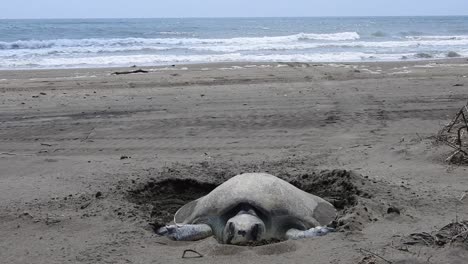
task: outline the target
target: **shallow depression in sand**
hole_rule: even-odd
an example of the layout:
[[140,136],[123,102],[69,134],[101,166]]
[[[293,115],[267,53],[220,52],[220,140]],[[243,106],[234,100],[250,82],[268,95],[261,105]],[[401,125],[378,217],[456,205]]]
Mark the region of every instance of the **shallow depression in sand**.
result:
[[[367,224],[377,220],[378,215],[382,214],[386,209],[384,205],[376,205],[372,203],[372,195],[379,184],[372,181],[354,172],[343,170],[328,170],[318,171],[302,166],[304,162],[288,160],[279,162],[256,164],[240,164],[210,163],[206,162],[191,164],[175,164],[154,173],[154,178],[147,182],[138,184],[129,192],[128,199],[137,205],[148,217],[149,224],[156,229],[171,222],[176,211],[185,204],[207,194],[228,179],[244,172],[267,172],[285,180],[305,191],[321,197],[333,204],[339,211],[337,218],[331,225],[341,231],[349,231],[360,230]],[[267,241],[252,246],[263,246],[281,241]],[[295,251],[292,247],[285,251],[286,252]]]

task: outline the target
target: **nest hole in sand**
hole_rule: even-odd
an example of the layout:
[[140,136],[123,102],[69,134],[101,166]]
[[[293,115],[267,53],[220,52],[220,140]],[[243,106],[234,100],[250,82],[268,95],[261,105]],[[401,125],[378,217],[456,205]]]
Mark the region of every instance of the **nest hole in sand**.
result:
[[129,192],[128,198],[132,202],[137,204],[149,218],[149,222],[155,230],[171,222],[177,210],[185,204],[207,194],[231,177],[246,172],[266,172],[279,177],[297,187],[305,191],[323,198],[333,204],[339,211],[337,219],[330,225],[341,230],[354,230],[361,229],[365,222],[370,222],[374,219],[366,206],[359,203],[360,199],[370,199],[372,191],[365,190],[371,181],[354,172],[343,170],[331,170],[317,171],[304,165],[304,162],[289,160],[285,162],[254,164],[222,164],[204,162],[195,164],[174,164],[152,174],[154,177],[149,181],[138,186]]

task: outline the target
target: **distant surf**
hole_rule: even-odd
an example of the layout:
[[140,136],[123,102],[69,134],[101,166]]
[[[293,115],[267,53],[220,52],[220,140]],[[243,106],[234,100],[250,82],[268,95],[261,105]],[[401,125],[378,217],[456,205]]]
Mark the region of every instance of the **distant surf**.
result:
[[228,19],[171,19],[81,20],[0,20],[0,32],[5,32],[0,37],[0,69],[61,68],[159,65],[177,63],[199,63],[256,61],[263,62],[286,61],[315,62],[394,61],[411,59],[415,60],[461,56],[468,56],[468,32],[464,32],[468,26],[468,17],[452,17],[442,18],[420,17],[418,18],[312,18]]

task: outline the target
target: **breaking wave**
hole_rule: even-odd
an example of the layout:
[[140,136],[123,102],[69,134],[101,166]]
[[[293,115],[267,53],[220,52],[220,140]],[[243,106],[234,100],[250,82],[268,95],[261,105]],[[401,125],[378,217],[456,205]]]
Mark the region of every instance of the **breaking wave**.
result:
[[[39,59],[35,58],[27,59],[7,59],[3,61],[8,68],[27,68],[33,66],[41,68],[71,67],[94,67],[111,66],[130,65],[137,64],[141,66],[148,65],[158,65],[170,63],[188,63],[211,62],[233,62],[252,61],[265,62],[288,61],[360,61],[371,55],[358,52],[345,52],[343,53],[307,54],[261,55],[247,55],[239,53],[233,53],[213,55],[133,55],[111,56],[100,56],[77,58],[50,58],[50,57]],[[398,56],[390,55],[393,60]]]
[[410,48],[415,49],[427,48],[468,46],[468,36],[447,37],[443,36],[411,37],[399,40],[377,41],[345,40],[351,39],[351,35],[341,35],[341,41],[332,39],[338,39],[338,34],[319,35],[327,41],[301,41],[307,38],[312,40],[312,34],[283,37],[216,39],[127,39],[112,40],[89,39],[83,40],[19,41],[12,43],[0,43],[0,57],[49,56],[92,54],[141,53],[150,54],[173,51],[221,53],[275,51],[299,51],[317,49],[392,49]]
[[323,34],[303,33],[285,36],[263,37],[246,37],[223,39],[211,39],[189,38],[127,38],[113,39],[66,39],[44,40],[31,40],[25,41],[21,40],[12,42],[0,42],[0,50],[19,49],[37,49],[52,48],[75,47],[116,47],[142,45],[188,45],[211,44],[235,44],[240,45],[258,43],[276,43],[296,41],[307,40],[320,40],[333,41],[356,40],[360,38],[359,34],[355,32],[343,32],[341,33]]
[[[126,66],[137,65],[142,66],[165,65],[175,63],[204,63],[227,62],[342,62],[375,61],[397,61],[403,58],[417,60],[419,54],[403,53],[385,53],[379,54],[363,52],[331,52],[329,53],[308,53],[286,54],[257,54],[257,55],[237,53],[197,55],[130,55],[108,56],[99,56],[72,58],[55,58],[47,57],[41,58],[5,59],[0,66],[0,69],[10,69],[14,68],[18,69],[35,68],[67,68],[90,67],[103,67]],[[442,52],[435,54],[431,54],[432,58],[446,58],[447,54]],[[468,49],[461,55],[468,56]]]
[[185,32],[168,32],[158,32],[169,37],[165,38],[115,38],[101,39],[97,38],[79,39],[23,40],[8,42],[0,42],[0,69],[17,68],[62,68],[85,67],[100,67],[134,65],[157,65],[175,63],[232,62],[253,61],[273,62],[278,61],[326,62],[365,61],[375,60],[386,61],[405,59],[423,59],[416,54],[429,54],[434,58],[445,58],[450,51],[461,56],[468,56],[468,35],[442,36],[420,35],[394,36],[378,31],[363,38],[356,32],[345,32],[325,34],[304,33],[282,36],[221,38],[204,38],[184,37]]

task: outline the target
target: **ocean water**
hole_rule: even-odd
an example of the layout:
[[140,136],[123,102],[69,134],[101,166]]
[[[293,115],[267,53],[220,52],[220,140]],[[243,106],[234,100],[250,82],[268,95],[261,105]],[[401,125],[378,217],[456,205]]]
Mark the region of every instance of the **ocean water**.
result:
[[468,17],[332,17],[328,18],[234,18],[198,19],[194,18],[178,19],[80,19],[58,20],[0,20],[0,69],[61,68],[162,65],[188,63],[232,62],[254,61],[259,62],[288,61],[311,62],[344,62],[418,60],[432,58],[444,58],[448,56],[468,56]]

